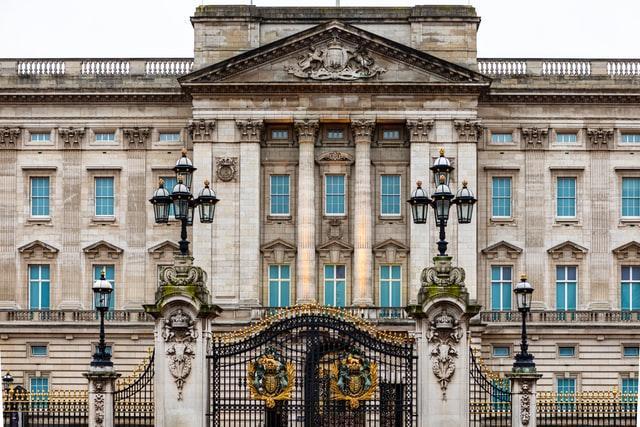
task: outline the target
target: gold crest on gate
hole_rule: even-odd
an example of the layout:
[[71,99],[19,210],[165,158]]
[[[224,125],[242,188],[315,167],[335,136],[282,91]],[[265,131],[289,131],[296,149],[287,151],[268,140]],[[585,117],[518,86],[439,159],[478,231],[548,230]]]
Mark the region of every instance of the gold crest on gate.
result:
[[251,395],[252,399],[265,401],[268,408],[274,408],[277,401],[290,400],[295,381],[295,368],[291,362],[286,362],[280,353],[275,349],[270,347],[260,356],[256,362],[250,362],[247,367],[247,382]]
[[360,402],[364,400],[368,400],[372,398],[378,385],[378,379],[377,366],[374,362],[370,362],[363,358],[357,350],[353,350],[347,353],[343,353],[335,363],[331,367],[331,373],[330,386],[333,400],[343,400],[348,402],[351,409],[356,409],[360,406]]

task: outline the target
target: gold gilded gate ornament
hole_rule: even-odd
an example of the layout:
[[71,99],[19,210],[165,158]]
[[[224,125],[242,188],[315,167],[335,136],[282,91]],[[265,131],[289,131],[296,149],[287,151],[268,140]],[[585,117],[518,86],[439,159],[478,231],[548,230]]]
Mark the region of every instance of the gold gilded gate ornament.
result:
[[358,352],[354,350],[348,353],[343,353],[335,364],[331,366],[331,373],[330,386],[333,400],[338,400],[347,401],[351,409],[357,409],[362,401],[371,399],[375,393],[378,383],[378,375],[376,363],[367,361]]
[[247,369],[248,373],[247,380],[252,399],[265,401],[268,408],[274,408],[277,401],[283,401],[291,399],[292,390],[295,382],[295,368],[291,362],[286,362],[280,353],[273,348],[267,348],[264,353],[260,356],[256,362],[249,362]]

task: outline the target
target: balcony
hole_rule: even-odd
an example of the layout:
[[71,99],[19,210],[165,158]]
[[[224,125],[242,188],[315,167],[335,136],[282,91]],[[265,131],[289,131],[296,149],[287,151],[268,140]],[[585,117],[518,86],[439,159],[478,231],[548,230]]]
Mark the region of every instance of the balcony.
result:
[[[610,324],[619,323],[623,324],[632,323],[640,323],[640,311],[584,310],[586,311],[533,311],[528,314],[527,319],[527,323],[567,323],[571,324],[590,323],[605,323]],[[521,313],[517,311],[484,311],[480,313],[480,321],[490,324],[495,323],[508,323],[521,324]]]
[[[98,314],[93,310],[15,310],[13,311],[4,311],[0,312],[0,321],[14,322],[53,323],[63,322],[67,323],[90,322],[99,322]],[[113,323],[153,322],[153,318],[143,311],[113,310],[105,313],[105,321]]]

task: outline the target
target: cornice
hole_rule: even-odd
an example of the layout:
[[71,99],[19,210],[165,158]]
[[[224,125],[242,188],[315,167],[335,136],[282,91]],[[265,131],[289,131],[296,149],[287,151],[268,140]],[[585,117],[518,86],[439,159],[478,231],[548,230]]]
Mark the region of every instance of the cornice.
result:
[[30,104],[45,103],[153,103],[168,103],[172,104],[181,103],[190,104],[191,98],[188,94],[180,92],[166,93],[111,93],[51,92],[0,92],[0,103],[8,103],[19,104],[26,103]]
[[541,92],[519,92],[515,93],[502,92],[498,93],[486,92],[480,95],[479,104],[584,104],[640,104],[640,93],[590,93],[568,92],[564,93],[558,92],[549,93]]

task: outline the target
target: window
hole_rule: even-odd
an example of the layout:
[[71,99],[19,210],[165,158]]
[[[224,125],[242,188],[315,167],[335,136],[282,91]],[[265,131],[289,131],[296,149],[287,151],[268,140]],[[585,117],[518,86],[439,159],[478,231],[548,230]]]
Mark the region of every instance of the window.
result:
[[31,217],[48,217],[50,214],[50,182],[49,177],[30,177],[30,190],[31,198],[30,202],[31,206]]
[[577,134],[575,133],[556,133],[556,142],[559,143],[576,143],[577,141]]
[[269,265],[269,307],[286,307],[290,305],[290,265]]
[[640,266],[621,266],[621,309],[626,311],[631,310],[640,310]]
[[382,139],[385,140],[399,140],[401,135],[399,129],[384,129],[382,133]]
[[173,142],[180,141],[180,133],[178,132],[160,132],[159,135],[159,141],[162,142]]
[[380,307],[401,307],[401,265],[382,265],[380,268]]
[[290,175],[270,175],[270,215],[282,215],[286,216],[290,215]]
[[493,346],[492,351],[492,356],[495,357],[509,357],[510,355],[510,347],[506,346]]
[[31,396],[32,406],[35,408],[44,409],[48,405],[45,403],[48,399],[49,385],[49,381],[48,377],[43,377],[39,376],[37,377],[30,377],[29,382],[29,389]]
[[401,175],[381,175],[381,215],[386,216],[399,216],[401,213],[401,187],[400,183],[401,179]]
[[[557,378],[557,394],[558,402],[563,403],[570,403],[575,401],[576,385],[576,378]],[[569,404],[565,405],[560,405],[559,409],[563,411],[571,410],[574,405]]]
[[492,180],[492,217],[505,218],[511,217],[511,193],[512,179],[509,177],[494,177]]
[[[164,182],[164,187],[168,192],[171,196],[173,189],[177,183],[176,177],[174,176],[164,176],[160,177]],[[169,203],[169,218],[175,218],[174,211],[174,207],[173,203]]]
[[30,348],[30,355],[33,357],[46,357],[48,354],[48,349],[46,345],[31,345]]
[[114,216],[114,177],[100,177],[95,179],[95,216]]
[[115,140],[115,133],[113,132],[99,132],[95,133],[95,141],[98,142],[114,142]]
[[345,175],[325,175],[325,213],[328,215],[345,215]]
[[49,142],[50,140],[50,132],[33,132],[30,134],[30,138],[31,142]]
[[624,133],[626,134],[622,134],[622,142],[625,143],[640,143],[640,133]]
[[491,142],[496,143],[511,143],[513,142],[513,138],[512,133],[492,133],[491,138]]
[[640,178],[634,178],[622,178],[622,217],[640,217]]
[[558,347],[558,355],[561,357],[575,357],[576,353],[576,351],[575,346],[562,346]]
[[29,283],[29,310],[50,310],[50,265],[28,265]]
[[271,132],[271,139],[274,140],[288,140],[289,138],[289,131],[286,129],[272,129]]
[[329,306],[344,307],[346,299],[346,269],[344,265],[325,265],[324,270],[324,289],[325,295],[324,300],[324,304]]
[[640,347],[638,346],[624,346],[623,351],[623,356],[626,357],[639,357],[640,355]]
[[94,281],[100,279],[103,268],[105,272],[105,279],[110,283],[113,288],[110,298],[109,303],[109,310],[114,310],[115,306],[116,293],[115,282],[115,265],[93,265],[93,271]]
[[512,266],[491,266],[491,302],[492,310],[497,311],[506,311],[511,310],[512,278]]
[[621,390],[623,394],[637,394],[638,392],[638,379],[636,378],[623,378],[622,381],[622,386]]
[[556,266],[556,310],[571,311],[576,310],[577,290],[577,266]]
[[339,140],[344,139],[344,133],[343,129],[337,128],[329,128],[327,131],[327,139],[335,140]]
[[557,217],[576,217],[576,178],[572,177],[557,177],[556,208],[556,213]]

